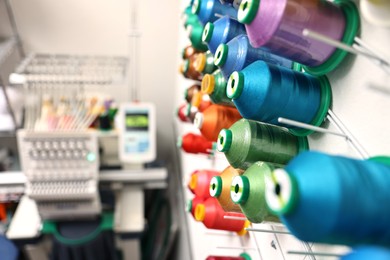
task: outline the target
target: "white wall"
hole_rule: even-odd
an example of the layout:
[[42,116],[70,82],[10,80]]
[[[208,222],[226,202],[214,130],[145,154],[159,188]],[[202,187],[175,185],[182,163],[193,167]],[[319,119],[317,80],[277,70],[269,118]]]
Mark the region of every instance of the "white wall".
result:
[[[105,55],[128,55],[130,46],[128,34],[130,30],[131,8],[136,2],[138,13],[138,25],[142,35],[139,42],[138,63],[138,82],[140,87],[139,96],[142,101],[149,101],[155,103],[157,107],[158,141],[158,153],[160,159],[169,159],[171,146],[174,141],[172,131],[172,117],[174,109],[173,94],[175,87],[177,75],[177,58],[179,54],[177,43],[178,35],[177,31],[179,20],[179,5],[176,0],[157,1],[147,0],[138,1],[134,0],[70,0],[64,1],[42,0],[11,0],[12,5],[23,44],[27,51],[53,53],[96,54]],[[124,89],[114,89],[110,90],[121,98],[129,100],[128,87]]]

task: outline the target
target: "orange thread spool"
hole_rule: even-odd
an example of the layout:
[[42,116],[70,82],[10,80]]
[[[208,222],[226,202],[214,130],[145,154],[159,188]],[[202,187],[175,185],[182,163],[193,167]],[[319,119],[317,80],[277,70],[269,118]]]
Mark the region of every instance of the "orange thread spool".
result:
[[187,78],[199,81],[201,81],[203,76],[202,76],[200,72],[196,71],[194,64],[194,63],[196,56],[195,54],[194,56],[192,56],[188,59],[184,60],[182,65],[180,68],[180,72]]
[[197,205],[204,202],[204,200],[203,198],[195,197],[194,198],[187,201],[186,207],[186,211],[192,214],[192,215],[195,219],[195,209]]
[[232,201],[230,194],[231,186],[234,177],[241,175],[245,171],[238,169],[236,169],[231,166],[229,166],[223,170],[219,176],[215,176],[211,179],[210,184],[210,195],[216,198],[224,211],[229,212],[235,212],[242,213],[240,206]]
[[185,90],[184,94],[185,98],[188,103],[192,103],[191,102],[193,98],[196,93],[200,92],[201,86],[197,84],[195,84],[191,86]]
[[197,170],[192,173],[188,184],[188,188],[198,197],[203,199],[210,198],[209,187],[210,181],[214,176],[219,175],[219,172],[211,170]]
[[231,231],[234,231],[241,235],[247,234],[245,228],[249,226],[249,221],[245,220],[233,219],[228,219],[223,216],[229,216],[241,218],[246,218],[243,214],[232,212],[225,212],[219,204],[215,198],[208,198],[202,203],[197,205],[195,209],[195,219],[202,222],[207,228],[212,229]]
[[181,147],[185,152],[189,153],[198,154],[198,153],[205,154],[211,154],[213,150],[214,151],[216,147],[216,143],[210,141],[203,137],[203,136],[191,133],[188,133],[178,140],[178,147]]
[[7,219],[7,213],[6,204],[2,204],[4,203],[0,204],[0,221],[6,221]]
[[236,108],[223,106],[213,104],[201,113],[196,114],[194,122],[195,126],[199,128],[201,132],[204,137],[211,141],[217,141],[219,133],[222,129],[228,128],[232,125],[237,121],[242,118],[240,114]]
[[202,112],[208,108],[208,107],[212,105],[212,103],[209,98],[208,95],[206,95],[201,92],[198,92],[194,94],[191,101],[191,105],[194,107],[197,107],[200,112]]

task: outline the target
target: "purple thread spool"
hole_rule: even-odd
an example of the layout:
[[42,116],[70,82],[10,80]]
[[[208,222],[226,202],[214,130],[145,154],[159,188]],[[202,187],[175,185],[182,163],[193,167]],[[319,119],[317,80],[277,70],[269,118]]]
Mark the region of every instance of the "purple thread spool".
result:
[[238,16],[239,21],[245,24],[247,32],[251,45],[256,48],[261,47],[267,48],[272,53],[297,62],[312,68],[313,70],[307,69],[310,73],[320,75],[325,74],[335,68],[342,60],[346,54],[339,56],[342,52],[331,46],[313,39],[308,38],[302,35],[303,29],[308,29],[346,43],[351,44],[357,32],[359,25],[359,16],[355,5],[349,1],[337,1],[340,5],[321,0],[244,0],[241,4]]

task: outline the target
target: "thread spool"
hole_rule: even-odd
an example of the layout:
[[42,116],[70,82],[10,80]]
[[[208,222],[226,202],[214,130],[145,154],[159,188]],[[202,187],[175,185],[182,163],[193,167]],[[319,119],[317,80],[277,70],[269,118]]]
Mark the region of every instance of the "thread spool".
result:
[[187,201],[186,206],[186,212],[192,213],[191,214],[195,219],[195,209],[197,205],[204,202],[204,200],[203,198],[195,197],[194,198]]
[[267,189],[266,198],[268,207],[279,216],[281,220],[295,236],[302,240],[315,242],[350,245],[373,244],[377,245],[390,246],[390,227],[388,223],[390,216],[390,208],[382,206],[388,202],[390,195],[390,159],[378,161],[372,160],[363,161],[337,156],[332,156],[317,152],[305,152],[296,157],[283,169],[276,170],[266,180]]
[[185,152],[195,154],[205,154],[209,155],[210,154],[214,151],[216,150],[216,143],[214,143],[210,141],[203,137],[203,136],[191,133],[188,133],[182,137],[178,137],[177,147],[182,148]]
[[186,27],[186,29],[187,35],[193,47],[200,51],[204,52],[208,50],[208,49],[207,45],[202,42],[202,40],[203,26],[199,24],[191,24]]
[[390,2],[387,0],[361,0],[360,3],[360,11],[364,18],[370,23],[376,26],[390,27]]
[[348,45],[352,45],[360,26],[359,17],[359,13],[355,5],[352,1],[334,1],[334,2],[318,0],[283,0],[279,1],[269,0],[242,0],[238,14],[238,20],[245,24],[246,30],[252,46],[256,48],[261,47],[265,47],[271,52],[277,55],[299,63],[305,65],[305,71],[317,75],[323,75],[335,69],[347,54],[346,52],[321,42],[307,38],[302,35],[302,30],[307,29],[312,30],[336,40],[341,41]]
[[270,222],[280,222],[279,218],[268,210],[265,198],[265,176],[270,174],[275,167],[271,165],[263,162],[256,162],[250,167],[240,176],[235,177],[232,181],[230,190],[231,200],[241,208],[242,212],[247,218],[247,219],[253,223],[261,223],[265,221]]
[[230,129],[222,129],[218,137],[217,144],[217,150],[224,153],[231,166],[244,170],[248,168],[255,162],[260,161],[276,164],[283,165],[287,164],[292,158],[302,151],[308,150],[308,142],[306,137],[296,137],[283,128],[254,121],[243,119],[241,119],[231,126]]
[[227,88],[227,96],[232,99],[240,114],[245,118],[290,128],[291,132],[296,135],[303,136],[310,134],[312,131],[284,125],[278,122],[278,118],[282,117],[317,126],[320,126],[327,114],[332,98],[331,88],[328,79],[324,76],[318,78],[313,76],[278,66],[268,64],[262,61],[256,61],[248,66],[240,72],[234,72],[229,78]]
[[197,71],[196,71],[193,63],[196,56],[194,58],[194,56],[189,59],[185,60],[184,60],[181,66],[180,70],[181,72],[186,78],[198,81],[201,81],[202,79],[202,75]]
[[213,229],[229,231],[237,232],[239,235],[243,235],[248,232],[244,229],[250,225],[249,221],[234,219],[225,219],[224,216],[229,216],[242,218],[246,217],[241,213],[229,212],[225,212],[219,204],[217,200],[213,197],[207,199],[202,203],[198,204],[195,209],[195,219],[202,222],[209,229]]
[[261,60],[271,64],[282,66],[288,68],[292,68],[296,67],[296,71],[300,69],[300,65],[296,65],[291,61],[286,59],[270,53],[262,48],[256,48],[252,47],[249,43],[248,37],[245,35],[239,35],[231,40],[226,44],[220,44],[216,52],[214,61],[216,65],[220,68],[225,78],[228,79],[231,74],[235,71],[240,71],[252,63],[258,60]]
[[220,174],[219,173],[219,172],[211,170],[196,170],[198,171],[194,171],[191,175],[190,180],[188,183],[188,187],[196,196],[197,197],[205,199],[210,198],[209,188],[210,182],[213,177]]
[[220,18],[213,23],[210,22],[205,25],[202,36],[202,41],[207,44],[209,49],[213,55],[215,54],[217,49],[220,44],[226,43],[238,35],[246,34],[245,27],[241,24],[235,20],[231,19],[227,16],[225,16]]
[[213,54],[209,51],[205,52],[207,53],[202,53],[197,55],[195,60],[194,65],[195,69],[202,74],[213,73],[217,68],[217,67],[214,63],[214,58]]
[[237,109],[231,107],[221,106],[213,104],[201,113],[200,112],[195,115],[194,125],[200,130],[203,136],[207,139],[211,141],[216,141],[218,137],[219,132],[224,128],[228,128],[232,125],[237,121],[242,118]]
[[191,14],[193,13],[187,14],[187,13],[183,15],[183,24],[186,29],[188,27],[186,26],[193,25],[201,25],[201,24],[197,16],[198,15]]
[[380,247],[374,246],[361,246],[357,248],[355,248],[353,252],[341,257],[341,260],[365,260],[369,259],[382,260],[389,260],[390,258],[390,250],[387,248]]
[[231,166],[229,166],[223,170],[219,176],[215,176],[211,179],[210,184],[210,195],[218,200],[219,203],[225,212],[235,212],[242,213],[240,206],[236,204],[231,200],[230,193],[230,189],[233,178],[243,173],[243,170],[235,169]]
[[185,112],[186,117],[190,120],[189,121],[193,123],[195,119],[196,113],[200,112],[199,111],[197,107],[194,107],[190,104],[188,104],[186,108],[186,114]]
[[183,48],[182,53],[182,58],[184,59],[188,59],[192,56],[199,53],[201,53],[203,52],[196,49],[191,45],[190,45]]
[[241,254],[237,257],[227,256],[209,256],[205,259],[208,260],[251,260],[251,258],[247,253],[243,253]]
[[188,118],[186,114],[187,114],[187,108],[188,104],[187,103],[183,103],[183,104],[179,106],[176,110],[176,115],[182,122],[189,123],[191,122],[189,118]]
[[192,106],[197,108],[199,112],[202,112],[212,105],[211,101],[210,101],[208,96],[205,95],[201,92],[197,92],[196,94],[195,92],[192,98],[191,103]]
[[236,107],[231,99],[227,97],[226,90],[227,82],[222,73],[220,70],[216,70],[213,74],[207,74],[203,76],[201,87],[201,91],[209,95],[211,101],[215,104],[233,107]]
[[201,88],[201,86],[197,84],[193,84],[193,85],[186,89],[184,93],[184,96],[187,102],[190,103],[191,103],[192,100],[195,94],[195,93],[200,92]]
[[219,0],[195,0],[192,6],[192,13],[197,15],[199,19],[200,22],[204,25],[208,22],[212,22],[216,21],[219,17],[220,16],[228,16],[233,18],[237,18],[237,10],[233,8],[233,7],[229,5],[225,5],[221,4]]

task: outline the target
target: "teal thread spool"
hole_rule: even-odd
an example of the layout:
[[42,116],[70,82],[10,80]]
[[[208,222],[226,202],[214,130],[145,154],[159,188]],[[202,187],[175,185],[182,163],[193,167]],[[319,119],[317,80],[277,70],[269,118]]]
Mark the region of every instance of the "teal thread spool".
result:
[[256,61],[248,66],[240,72],[234,72],[230,77],[228,81],[227,92],[227,96],[232,98],[241,115],[245,118],[275,125],[288,127],[293,134],[303,136],[313,133],[313,131],[298,128],[284,125],[278,122],[278,118],[282,117],[308,124],[320,126],[326,117],[332,99],[330,83],[325,76],[320,77],[316,77],[286,68],[266,63],[262,61]]
[[283,128],[271,125],[245,119],[241,119],[231,126],[230,129],[222,129],[218,137],[217,146],[218,151],[226,153],[224,154],[232,167],[245,170],[250,167],[255,162],[260,161],[282,165],[286,164],[301,151],[308,150],[308,142],[306,137],[298,137],[293,135]]
[[214,58],[213,54],[209,51],[208,51],[204,53],[199,53],[196,57],[194,64],[196,70],[201,73],[203,74],[207,74],[212,73],[219,68],[214,64]]
[[265,221],[274,222],[280,222],[279,218],[268,210],[265,198],[265,176],[273,171],[274,166],[263,162],[256,162],[250,167],[240,176],[235,177],[232,182],[230,194],[233,202],[239,204],[242,212],[247,218],[247,219],[253,223],[261,223]]
[[227,97],[226,90],[227,82],[220,70],[216,70],[213,74],[205,74],[202,80],[201,89],[202,92],[209,95],[211,101],[216,104],[228,106],[235,107],[235,106],[232,100]]
[[207,45],[202,42],[202,40],[203,26],[199,24],[191,24],[186,27],[186,31],[189,38],[194,48],[200,51],[207,51],[208,49]]

